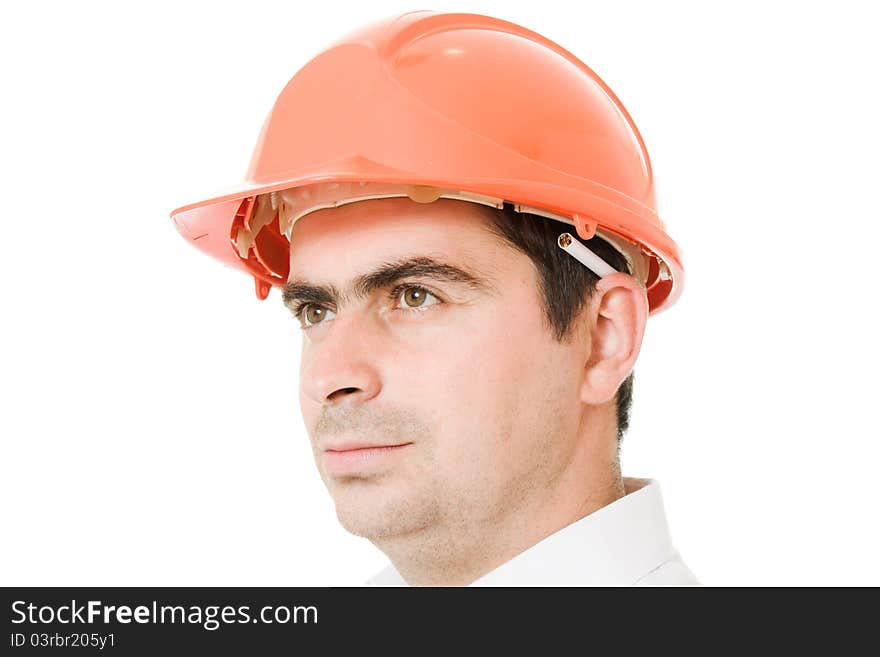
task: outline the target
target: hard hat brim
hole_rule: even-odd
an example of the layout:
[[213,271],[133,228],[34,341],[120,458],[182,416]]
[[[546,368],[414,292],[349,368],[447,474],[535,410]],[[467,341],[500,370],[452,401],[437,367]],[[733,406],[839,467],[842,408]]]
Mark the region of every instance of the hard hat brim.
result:
[[227,187],[206,199],[178,207],[169,214],[180,233],[198,249],[230,266],[243,270],[258,279],[258,290],[268,291],[267,286],[281,286],[285,281],[260,263],[243,259],[236,248],[232,227],[243,203],[259,195],[319,183],[364,181],[452,188],[467,192],[500,198],[514,204],[544,209],[550,213],[564,217],[584,216],[592,219],[600,230],[641,245],[652,265],[645,281],[651,315],[674,303],[681,293],[683,282],[683,268],[677,248],[661,228],[653,229],[660,221],[649,209],[629,199],[628,206],[608,200],[608,188],[599,185],[596,193],[546,183],[492,179],[460,181],[421,178],[396,171],[360,157],[348,161],[346,166],[329,167],[321,171],[264,184],[246,182]]

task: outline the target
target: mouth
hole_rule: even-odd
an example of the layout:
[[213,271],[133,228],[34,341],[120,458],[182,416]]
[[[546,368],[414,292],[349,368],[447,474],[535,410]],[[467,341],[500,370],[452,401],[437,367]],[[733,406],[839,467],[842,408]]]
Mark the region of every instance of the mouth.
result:
[[389,467],[413,442],[397,444],[383,444],[345,443],[329,446],[323,450],[322,457],[326,471],[331,474],[342,475],[348,475],[358,473],[365,473]]
[[324,447],[324,452],[344,453],[342,452],[356,451],[370,449],[379,449],[402,446],[409,444],[413,444],[411,442],[395,444],[379,444],[347,442],[349,443],[345,443],[331,444]]

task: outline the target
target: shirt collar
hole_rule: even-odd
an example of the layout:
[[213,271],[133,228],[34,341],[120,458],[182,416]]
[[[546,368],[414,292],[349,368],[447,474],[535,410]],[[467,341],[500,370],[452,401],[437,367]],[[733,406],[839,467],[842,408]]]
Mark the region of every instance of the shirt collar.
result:
[[[473,582],[469,586],[571,586],[630,585],[675,556],[666,518],[659,482],[653,479],[624,478],[625,496],[564,527]],[[369,586],[407,586],[406,582],[391,564],[365,582]]]

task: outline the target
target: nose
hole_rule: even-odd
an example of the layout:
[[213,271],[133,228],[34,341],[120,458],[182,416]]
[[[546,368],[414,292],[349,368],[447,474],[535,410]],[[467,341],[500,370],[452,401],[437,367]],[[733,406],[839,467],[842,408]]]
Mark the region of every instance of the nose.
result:
[[310,402],[320,405],[361,404],[377,396],[381,388],[381,379],[376,363],[379,352],[368,322],[351,317],[344,319],[336,317],[319,340],[310,343],[304,338],[300,372],[300,387],[303,394]]

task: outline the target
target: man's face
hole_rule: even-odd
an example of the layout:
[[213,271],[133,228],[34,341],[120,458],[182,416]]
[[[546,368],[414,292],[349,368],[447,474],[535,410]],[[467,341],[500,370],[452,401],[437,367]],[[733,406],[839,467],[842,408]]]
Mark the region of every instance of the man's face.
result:
[[[300,404],[319,472],[334,500],[339,521],[350,532],[373,539],[398,537],[421,530],[465,532],[489,526],[518,508],[541,499],[568,463],[577,433],[578,407],[577,386],[584,344],[568,346],[555,342],[544,318],[536,271],[528,257],[499,241],[485,228],[491,210],[468,202],[441,200],[426,205],[398,198],[364,201],[308,214],[297,222],[292,232],[291,269],[286,299],[291,308],[304,303],[300,322],[310,326],[303,331],[300,380]],[[362,290],[351,289],[359,277]],[[352,449],[383,445],[382,449]]]

